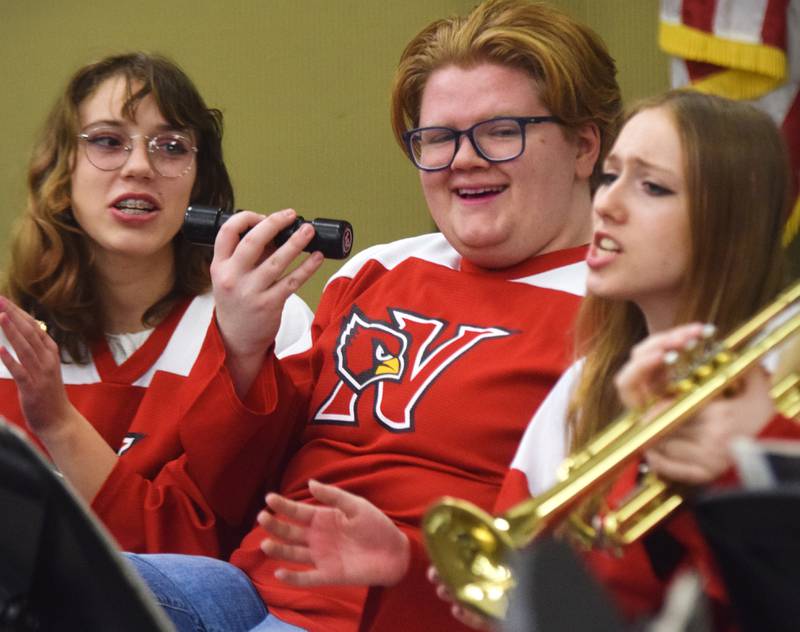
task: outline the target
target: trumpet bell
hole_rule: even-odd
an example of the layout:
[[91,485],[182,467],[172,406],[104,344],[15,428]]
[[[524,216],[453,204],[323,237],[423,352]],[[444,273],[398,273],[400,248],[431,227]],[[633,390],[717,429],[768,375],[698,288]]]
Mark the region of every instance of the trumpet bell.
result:
[[508,523],[502,518],[496,518],[473,504],[462,500],[447,497],[440,501],[425,514],[422,525],[428,551],[441,580],[456,601],[491,619],[502,620],[508,608],[508,598],[516,583],[510,565],[515,550],[508,532]]

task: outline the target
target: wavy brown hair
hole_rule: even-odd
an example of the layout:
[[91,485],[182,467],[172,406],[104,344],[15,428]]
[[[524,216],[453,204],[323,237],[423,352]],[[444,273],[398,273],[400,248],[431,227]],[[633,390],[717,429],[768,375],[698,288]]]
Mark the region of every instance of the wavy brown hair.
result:
[[[783,285],[785,265],[781,243],[782,225],[791,201],[788,155],[781,134],[769,115],[749,105],[691,91],[673,91],[642,102],[629,112],[626,121],[643,110],[660,108],[671,116],[680,137],[687,190],[691,237],[689,266],[686,272],[675,325],[696,321],[715,323],[721,336],[727,334],[774,297]],[[569,418],[573,447],[578,449],[622,411],[612,378],[627,360],[633,346],[648,335],[642,311],[631,301],[612,300],[590,295],[581,304],[577,327],[577,351],[585,357],[585,365],[570,407]]]
[[403,133],[418,126],[422,96],[427,80],[435,70],[450,65],[469,67],[486,61],[521,69],[532,77],[539,89],[542,102],[548,110],[562,121],[566,130],[576,130],[589,123],[597,124],[601,141],[600,156],[591,180],[592,190],[598,182],[600,165],[614,138],[622,115],[622,103],[614,61],[600,37],[590,29],[554,7],[522,0],[486,0],[466,15],[436,20],[413,38],[402,54],[393,82],[391,112],[394,135],[405,152]]
[[[65,360],[88,362],[88,344],[104,334],[104,319],[98,298],[91,252],[84,232],[71,215],[71,179],[79,130],[79,106],[108,79],[121,76],[127,85],[123,114],[133,121],[139,103],[148,95],[152,95],[161,113],[171,126],[192,131],[197,143],[197,172],[190,198],[191,203],[201,203],[232,210],[234,203],[233,189],[222,156],[223,117],[219,110],[207,107],[194,84],[174,62],[162,56],[139,52],[108,57],[79,69],[72,77],[50,113],[34,149],[28,172],[28,200],[25,212],[18,222],[12,239],[10,264],[3,283],[3,292],[24,309],[47,324],[49,333],[59,345]],[[158,322],[178,299],[204,293],[210,286],[209,268],[211,249],[191,244],[179,232],[174,239],[175,277],[172,289],[144,313],[143,324],[151,326]]]

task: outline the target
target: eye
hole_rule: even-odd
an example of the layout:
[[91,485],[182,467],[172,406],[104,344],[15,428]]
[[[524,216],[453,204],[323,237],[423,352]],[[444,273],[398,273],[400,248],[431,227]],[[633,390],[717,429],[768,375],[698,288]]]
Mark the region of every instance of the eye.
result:
[[618,178],[617,174],[605,171],[600,174],[599,182],[599,186],[609,186]]
[[103,151],[113,152],[125,148],[127,138],[121,133],[110,130],[94,130],[87,133],[86,138],[87,142],[93,147]]
[[646,192],[650,195],[659,197],[673,194],[672,190],[665,187],[657,184],[650,181],[645,181],[642,186]]
[[454,135],[453,131],[447,128],[432,128],[419,133],[418,137],[420,144],[427,145],[447,143],[452,142]]
[[520,128],[515,121],[509,120],[498,120],[496,121],[492,121],[480,127],[480,133],[484,134],[496,139],[515,138],[519,135]]
[[155,150],[166,157],[182,157],[192,151],[192,142],[187,138],[180,135],[162,135],[153,139],[152,143]]

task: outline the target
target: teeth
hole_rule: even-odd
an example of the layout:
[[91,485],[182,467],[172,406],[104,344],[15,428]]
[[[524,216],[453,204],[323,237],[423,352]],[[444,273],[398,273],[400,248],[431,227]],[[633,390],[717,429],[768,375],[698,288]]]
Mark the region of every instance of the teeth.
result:
[[155,206],[147,201],[140,199],[123,199],[115,205],[119,210],[138,211],[146,212],[154,210]]
[[619,251],[620,249],[619,245],[615,241],[608,237],[604,237],[599,240],[598,246],[600,249],[608,251]]
[[474,188],[466,189],[468,188],[459,188],[457,191],[459,195],[480,195],[488,193],[498,193],[503,191],[505,187],[501,186],[496,187],[492,187]]

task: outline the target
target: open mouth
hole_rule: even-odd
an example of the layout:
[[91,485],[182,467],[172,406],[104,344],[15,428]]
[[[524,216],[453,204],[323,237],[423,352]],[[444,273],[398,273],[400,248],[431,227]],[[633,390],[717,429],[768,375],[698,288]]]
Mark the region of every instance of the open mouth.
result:
[[490,197],[501,193],[507,189],[507,186],[494,186],[492,187],[479,187],[469,188],[463,187],[456,189],[456,192],[459,197],[463,199],[478,199]]
[[113,206],[124,214],[133,215],[143,215],[156,210],[156,206],[148,201],[141,199],[126,198],[119,201]]
[[618,243],[609,237],[604,236],[595,242],[598,249],[608,252],[621,252],[621,248]]

